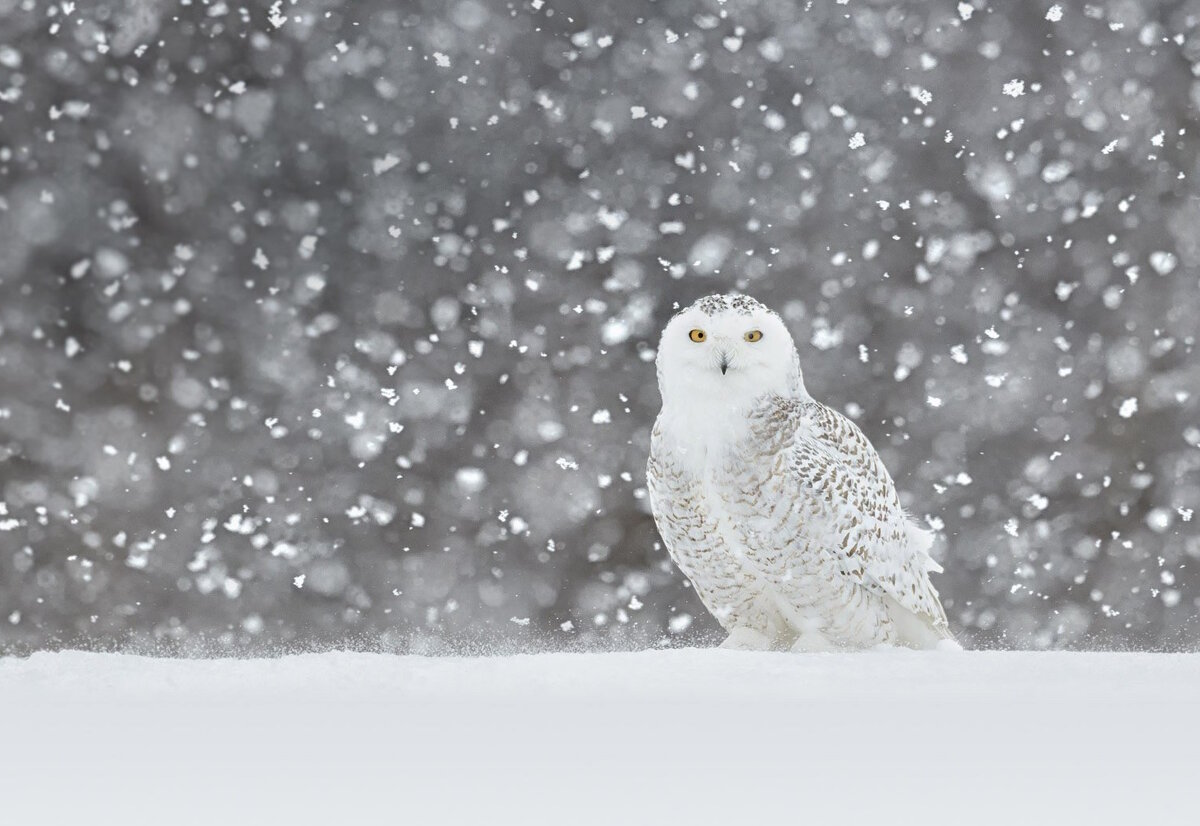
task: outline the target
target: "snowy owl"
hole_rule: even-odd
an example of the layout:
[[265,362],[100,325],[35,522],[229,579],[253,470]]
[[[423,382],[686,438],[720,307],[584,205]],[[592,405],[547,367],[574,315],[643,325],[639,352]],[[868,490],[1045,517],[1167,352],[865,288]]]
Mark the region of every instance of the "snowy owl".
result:
[[746,296],[711,295],[674,315],[663,332],[656,361],[662,408],[654,427],[647,473],[650,505],[668,552],[728,634],[724,647],[807,651],[897,645],[920,648],[956,647],[929,573],[942,571],[929,554],[934,535],[916,525],[902,507],[891,477],[868,439],[851,420],[812,399],[805,388],[798,355],[782,318],[762,304]]

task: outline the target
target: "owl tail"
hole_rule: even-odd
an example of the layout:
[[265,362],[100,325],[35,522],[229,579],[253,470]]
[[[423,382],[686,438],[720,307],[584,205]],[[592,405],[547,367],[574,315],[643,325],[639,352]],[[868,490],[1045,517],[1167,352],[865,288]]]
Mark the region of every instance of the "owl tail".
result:
[[958,651],[964,650],[954,637],[947,624],[933,621],[929,616],[916,614],[904,608],[888,596],[890,615],[899,645],[916,649]]

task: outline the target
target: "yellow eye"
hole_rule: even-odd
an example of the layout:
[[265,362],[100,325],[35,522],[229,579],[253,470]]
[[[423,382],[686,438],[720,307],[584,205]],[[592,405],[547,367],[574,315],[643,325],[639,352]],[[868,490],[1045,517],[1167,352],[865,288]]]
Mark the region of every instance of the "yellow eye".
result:
[[691,341],[699,343],[706,340],[706,333],[700,329],[692,329],[689,334],[689,337]]
[[746,332],[744,336],[745,341],[753,343],[762,340],[763,334],[759,329]]

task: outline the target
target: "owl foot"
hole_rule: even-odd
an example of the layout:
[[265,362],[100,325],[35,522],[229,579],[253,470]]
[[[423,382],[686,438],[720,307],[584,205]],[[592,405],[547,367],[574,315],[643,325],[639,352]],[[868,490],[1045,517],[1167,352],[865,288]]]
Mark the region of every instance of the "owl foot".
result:
[[736,627],[730,631],[729,635],[719,647],[723,649],[759,651],[765,651],[770,650],[772,646],[771,641],[767,636],[755,630],[744,627]]

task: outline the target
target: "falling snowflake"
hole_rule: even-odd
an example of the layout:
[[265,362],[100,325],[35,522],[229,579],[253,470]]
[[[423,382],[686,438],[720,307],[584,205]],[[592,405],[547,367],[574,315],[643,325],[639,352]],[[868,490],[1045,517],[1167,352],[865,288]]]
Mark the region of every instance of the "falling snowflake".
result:
[[1005,95],[1015,98],[1022,96],[1025,91],[1025,84],[1023,80],[1017,79],[1013,79],[1004,84],[1002,91]]

